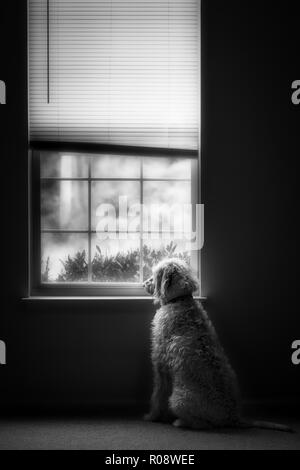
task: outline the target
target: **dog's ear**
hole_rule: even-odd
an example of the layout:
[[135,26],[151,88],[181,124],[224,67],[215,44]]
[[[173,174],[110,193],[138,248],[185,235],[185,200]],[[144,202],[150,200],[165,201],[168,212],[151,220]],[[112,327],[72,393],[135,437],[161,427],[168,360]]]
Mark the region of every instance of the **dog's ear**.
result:
[[166,299],[168,295],[168,291],[172,285],[174,273],[174,269],[172,269],[172,266],[167,266],[163,271],[162,277],[161,281],[160,294],[162,298]]
[[161,287],[162,281],[163,271],[161,268],[159,271],[155,273],[153,277],[154,287],[154,294],[153,294],[156,299],[159,299],[161,296]]
[[160,295],[163,300],[166,300],[175,296],[180,295],[191,294],[199,288],[197,279],[193,275],[190,270],[183,269],[175,264],[171,264],[164,269],[161,281],[160,291]]

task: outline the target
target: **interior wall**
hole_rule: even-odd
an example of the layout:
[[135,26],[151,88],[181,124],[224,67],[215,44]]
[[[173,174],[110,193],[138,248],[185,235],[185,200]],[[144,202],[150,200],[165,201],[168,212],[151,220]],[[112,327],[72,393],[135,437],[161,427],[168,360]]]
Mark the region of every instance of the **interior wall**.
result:
[[291,343],[300,333],[300,323],[297,305],[297,237],[295,227],[297,178],[296,170],[299,148],[298,138],[300,119],[300,110],[291,104],[291,84],[299,75],[299,60],[296,37],[300,22],[298,2],[277,5],[267,1],[231,1],[203,0],[202,81],[202,193],[205,206],[205,247],[203,255],[203,274],[206,293],[209,299],[209,311],[238,372],[244,394],[250,397],[269,396],[298,396],[300,389],[299,370],[290,361]]
[[[293,32],[298,18],[291,6],[271,7],[271,3],[257,0],[250,2],[202,0],[202,200],[205,205],[205,245],[202,255],[202,272],[204,293],[208,296],[207,307],[223,343],[239,375],[244,396],[250,398],[285,398],[300,395],[299,370],[290,362],[291,342],[300,335],[299,315],[296,306],[297,290],[295,212],[297,141],[297,126],[300,112],[290,104],[290,85],[299,71]],[[151,367],[149,357],[149,328],[154,309],[151,301],[21,301],[27,294],[27,178],[26,61],[26,2],[1,2],[0,39],[4,48],[0,66],[0,79],[7,83],[7,105],[0,106],[1,136],[3,235],[1,257],[4,292],[0,317],[0,338],[7,343],[7,365],[0,368],[0,401],[5,404],[75,404],[88,405],[108,403],[121,404],[141,404],[148,399],[151,387]],[[284,25],[289,27],[290,36],[284,34]]]

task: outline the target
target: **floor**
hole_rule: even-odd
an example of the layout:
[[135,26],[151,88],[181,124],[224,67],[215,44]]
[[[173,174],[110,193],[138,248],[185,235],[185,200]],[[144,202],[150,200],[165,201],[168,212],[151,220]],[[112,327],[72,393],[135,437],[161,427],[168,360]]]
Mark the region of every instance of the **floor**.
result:
[[239,430],[225,429],[227,430],[204,432],[178,429],[168,425],[143,422],[139,417],[131,418],[116,418],[81,417],[77,418],[65,417],[31,418],[27,417],[19,418],[0,418],[0,449],[10,450],[15,449],[69,449],[86,450],[90,449],[113,450],[186,450],[219,449],[300,449],[300,419],[284,419],[280,418],[280,422],[291,425],[297,432],[293,434],[275,431],[269,431],[257,429]]

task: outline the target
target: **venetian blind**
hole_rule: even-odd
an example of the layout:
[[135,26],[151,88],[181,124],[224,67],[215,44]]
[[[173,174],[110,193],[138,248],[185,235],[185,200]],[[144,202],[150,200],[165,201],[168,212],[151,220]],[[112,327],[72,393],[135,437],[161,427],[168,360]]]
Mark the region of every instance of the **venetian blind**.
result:
[[192,149],[198,149],[199,127],[200,61],[199,57],[200,37],[200,0],[29,0],[29,100],[30,140],[47,141],[88,142],[124,145]]

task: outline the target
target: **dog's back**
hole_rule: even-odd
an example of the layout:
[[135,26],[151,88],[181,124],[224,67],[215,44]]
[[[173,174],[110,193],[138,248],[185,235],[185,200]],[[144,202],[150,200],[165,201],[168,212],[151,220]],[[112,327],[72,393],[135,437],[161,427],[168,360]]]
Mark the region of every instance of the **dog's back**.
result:
[[178,403],[188,404],[189,410],[184,409],[184,414],[188,413],[194,416],[206,417],[208,421],[221,425],[225,420],[228,424],[238,419],[238,388],[235,374],[219,342],[217,335],[200,302],[195,300],[190,295],[162,306],[157,312],[153,321],[152,359],[164,363],[173,378],[173,392],[170,400],[171,406],[175,407],[178,415]]

